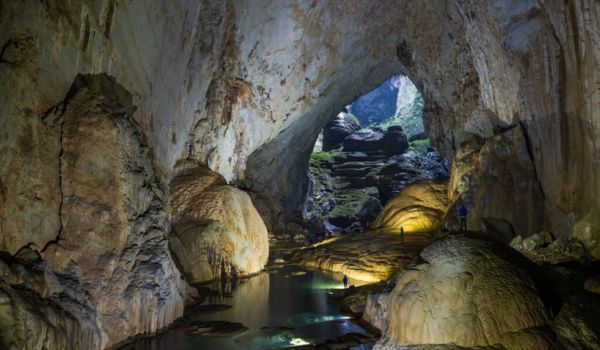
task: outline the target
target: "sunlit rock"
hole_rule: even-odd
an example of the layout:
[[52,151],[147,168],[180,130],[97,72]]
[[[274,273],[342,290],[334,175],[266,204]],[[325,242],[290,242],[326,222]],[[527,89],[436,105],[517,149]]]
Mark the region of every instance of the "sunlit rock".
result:
[[351,114],[345,112],[341,112],[330,122],[323,128],[323,142],[322,151],[329,151],[333,149],[340,148],[345,138],[360,129],[360,122]]
[[265,225],[247,193],[230,185],[226,185],[219,175],[192,161],[184,164],[181,172],[171,183],[173,215],[174,219],[172,232],[169,239],[171,248],[182,271],[190,283],[198,283],[226,277],[237,277],[254,273],[260,271],[267,262],[269,250],[268,235]]
[[305,248],[296,251],[293,255],[294,260],[308,266],[330,271],[343,273],[364,283],[378,282],[390,278],[398,271],[413,263],[422,249],[432,241],[433,237],[427,234],[416,233],[402,237],[396,233],[389,232],[385,230],[374,230],[363,233],[350,234],[345,236],[332,238]]
[[439,228],[448,205],[447,194],[447,182],[419,182],[408,186],[401,190],[399,194],[389,200],[373,224],[373,228],[380,228],[399,233],[401,228],[407,233],[433,231]]
[[362,129],[346,137],[343,142],[343,152],[366,151],[383,151],[389,156],[403,153],[409,148],[408,140],[401,128],[390,128],[386,133],[382,130],[372,129],[366,128],[368,129]]
[[372,322],[382,330],[383,337],[374,349],[400,349],[402,345],[421,344],[452,344],[465,347],[501,345],[510,350],[533,349],[545,350],[551,348],[550,337],[545,328],[549,323],[549,314],[542,299],[538,294],[536,286],[521,265],[516,265],[509,255],[503,254],[499,243],[460,235],[446,237],[431,244],[420,255],[427,262],[399,273],[394,289],[387,293],[369,297],[365,319]]

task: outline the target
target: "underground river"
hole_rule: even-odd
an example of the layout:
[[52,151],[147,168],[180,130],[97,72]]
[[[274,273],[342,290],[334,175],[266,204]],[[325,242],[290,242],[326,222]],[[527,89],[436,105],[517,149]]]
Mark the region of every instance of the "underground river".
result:
[[[154,337],[140,339],[121,348],[123,350],[167,350],[215,349],[224,350],[293,348],[324,343],[328,341],[335,341],[338,337],[350,334],[368,334],[365,330],[348,316],[342,314],[333,300],[343,287],[342,275],[315,270],[305,269],[298,266],[286,266],[271,269],[244,280],[234,286],[217,283],[207,286],[213,293],[202,303],[208,307],[196,313],[197,308],[190,308],[185,317],[203,321],[223,321],[240,323],[249,329],[227,334],[208,335],[200,332],[195,333],[183,328],[172,328]],[[349,347],[353,349],[369,349],[365,344]]]

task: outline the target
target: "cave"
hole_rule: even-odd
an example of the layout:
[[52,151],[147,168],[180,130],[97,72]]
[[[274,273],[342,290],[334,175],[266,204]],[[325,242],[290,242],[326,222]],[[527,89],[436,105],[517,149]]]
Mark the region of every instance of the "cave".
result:
[[[0,349],[373,349],[377,350],[426,349],[598,349],[600,342],[600,104],[600,3],[595,0],[536,1],[524,0],[237,1],[55,0],[51,1],[0,1]],[[422,100],[421,130],[364,115],[353,121],[371,92],[406,82]],[[350,124],[352,130],[335,137],[331,136]]]

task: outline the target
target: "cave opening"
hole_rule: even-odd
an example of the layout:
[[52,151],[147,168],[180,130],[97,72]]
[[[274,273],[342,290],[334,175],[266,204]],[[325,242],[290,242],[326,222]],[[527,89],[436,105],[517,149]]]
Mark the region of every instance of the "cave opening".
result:
[[315,142],[309,161],[309,186],[302,216],[309,227],[324,235],[362,232],[369,228],[388,201],[407,185],[415,182],[445,179],[448,175],[447,165],[430,144],[423,120],[424,97],[408,77],[403,75],[394,75],[372,90],[359,97],[334,116],[320,132]]

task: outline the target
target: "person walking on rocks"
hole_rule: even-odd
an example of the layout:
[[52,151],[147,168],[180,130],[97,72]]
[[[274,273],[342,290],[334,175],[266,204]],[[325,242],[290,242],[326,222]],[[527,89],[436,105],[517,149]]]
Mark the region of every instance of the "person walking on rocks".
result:
[[460,225],[460,229],[462,232],[466,232],[467,230],[467,220],[468,210],[463,202],[460,207],[458,212],[459,216]]

